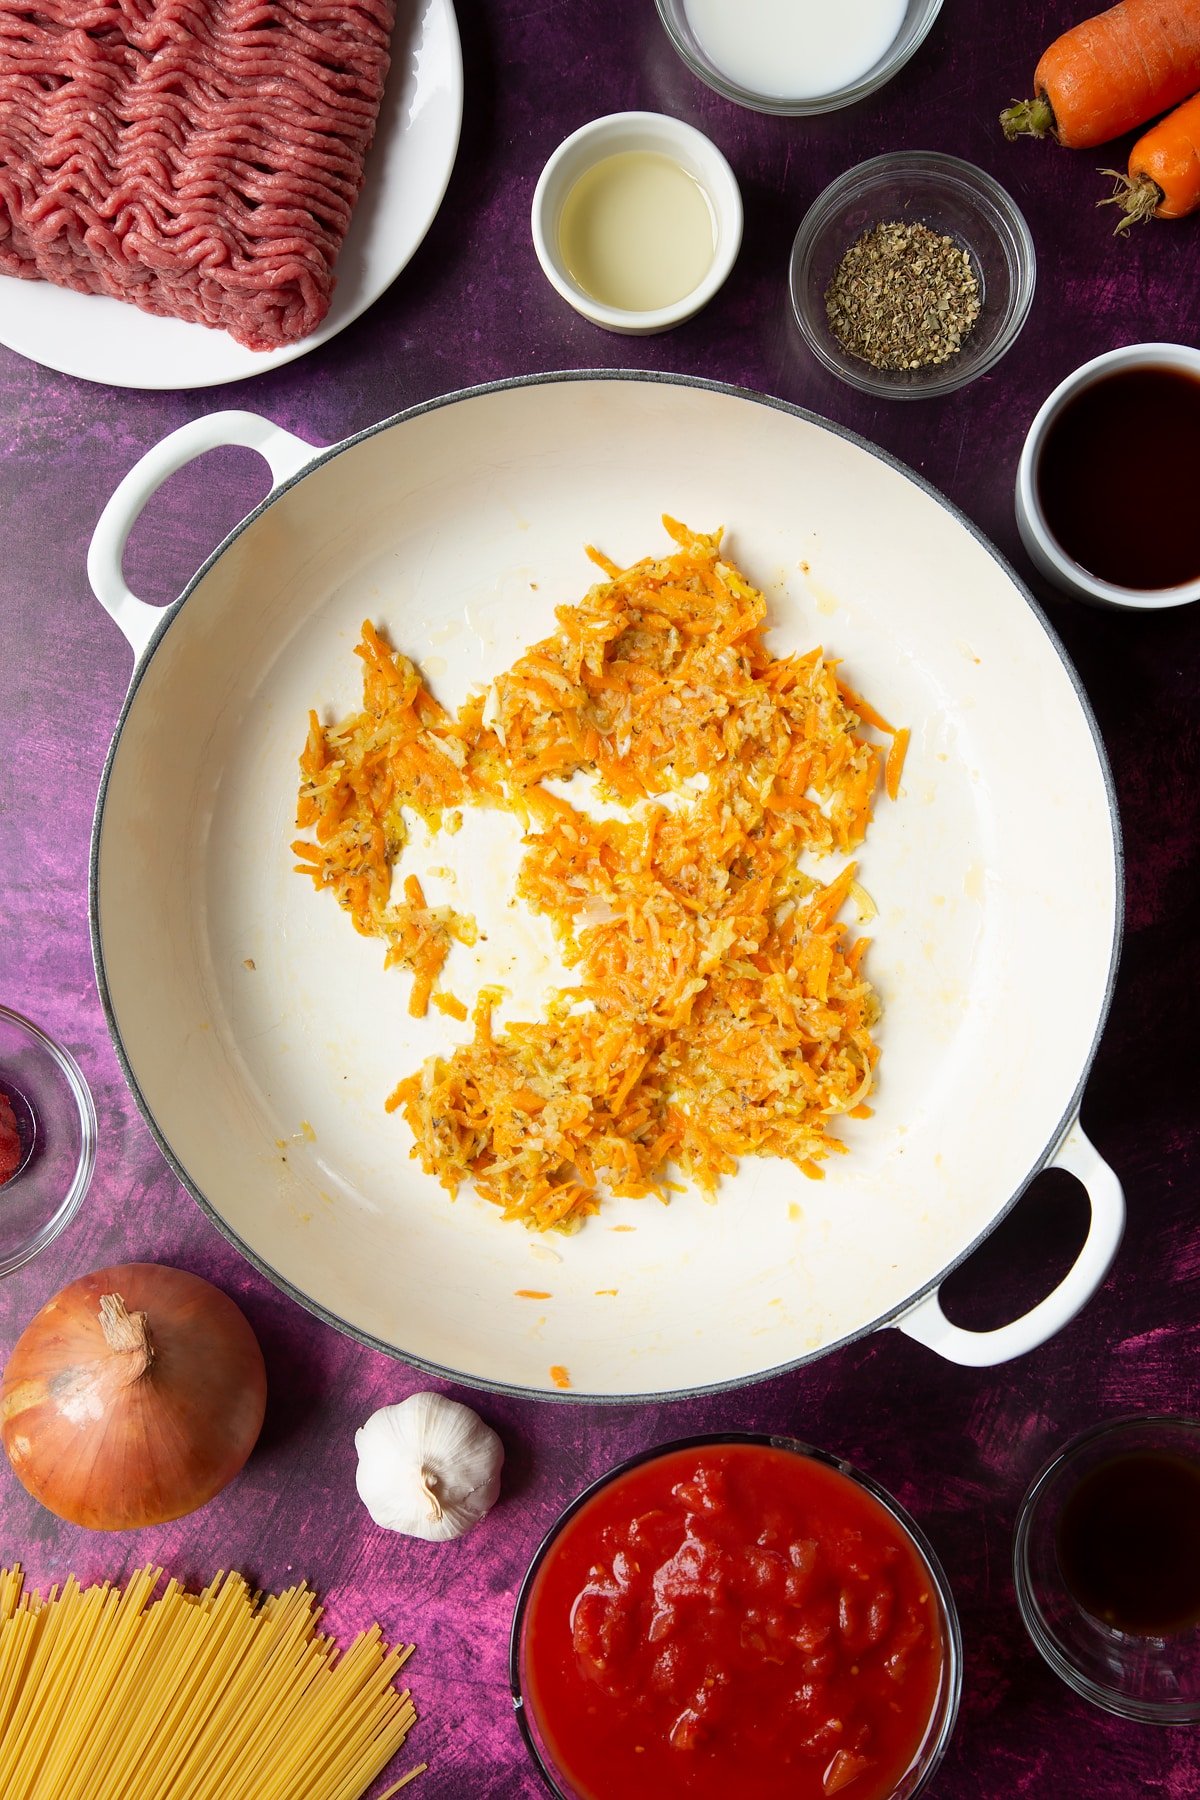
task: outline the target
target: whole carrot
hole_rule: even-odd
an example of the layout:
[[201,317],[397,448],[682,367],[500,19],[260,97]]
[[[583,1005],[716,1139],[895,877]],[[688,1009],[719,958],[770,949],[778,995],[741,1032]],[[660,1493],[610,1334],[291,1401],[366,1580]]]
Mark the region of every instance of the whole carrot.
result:
[[1089,147],[1109,141],[1174,106],[1200,88],[1200,0],[1123,0],[1117,5],[1071,28],[1046,49],[1034,73],[1034,100],[1015,102],[1000,115],[1006,137],[1051,135],[1067,147]]
[[1154,217],[1180,218],[1200,208],[1200,93],[1154,124],[1134,145],[1129,156],[1127,173],[1103,169],[1118,184],[1113,194],[1097,204],[1115,203],[1123,213],[1115,228],[1117,232],[1127,231],[1132,224]]

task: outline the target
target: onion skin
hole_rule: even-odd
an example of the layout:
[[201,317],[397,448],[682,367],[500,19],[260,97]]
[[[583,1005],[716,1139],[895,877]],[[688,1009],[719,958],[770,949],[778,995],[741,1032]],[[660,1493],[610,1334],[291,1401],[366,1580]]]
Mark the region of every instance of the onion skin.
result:
[[[241,1470],[259,1434],[265,1412],[266,1376],[260,1347],[244,1315],[229,1297],[195,1274],[156,1264],[130,1263],[100,1270],[68,1285],[42,1308],[18,1339],[0,1383],[0,1436],[14,1470],[27,1490],[57,1516],[92,1530],[123,1530],[163,1523],[193,1511],[211,1499]],[[129,1315],[145,1314],[150,1351],[114,1348],[101,1323],[101,1300],[118,1295]],[[130,1322],[136,1343],[141,1332],[136,1318]]]

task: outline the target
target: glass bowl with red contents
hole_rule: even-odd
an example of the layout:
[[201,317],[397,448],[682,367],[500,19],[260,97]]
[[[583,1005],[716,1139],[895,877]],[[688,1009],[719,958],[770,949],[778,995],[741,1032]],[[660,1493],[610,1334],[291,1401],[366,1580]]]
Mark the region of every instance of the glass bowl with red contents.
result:
[[95,1109],[87,1083],[73,1057],[29,1019],[0,1004],[0,1277],[12,1272],[32,1259],[61,1232],[78,1210],[90,1183],[95,1159],[97,1127]]
[[679,1792],[694,1800],[831,1800],[910,1800],[925,1788],[953,1732],[961,1686],[961,1640],[954,1602],[938,1559],[914,1521],[877,1483],[841,1459],[784,1435],[724,1434],[692,1438],[651,1449],[601,1477],[565,1510],[535,1554],[518,1596],[510,1649],[510,1676],[518,1723],[534,1762],[556,1800],[655,1800]]

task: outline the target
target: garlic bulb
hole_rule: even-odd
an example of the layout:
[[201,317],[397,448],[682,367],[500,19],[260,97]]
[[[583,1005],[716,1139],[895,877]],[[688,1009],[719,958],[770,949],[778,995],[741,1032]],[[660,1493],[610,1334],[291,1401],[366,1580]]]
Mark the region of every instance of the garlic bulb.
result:
[[376,1524],[423,1539],[442,1542],[460,1536],[482,1520],[497,1498],[504,1452],[499,1436],[468,1407],[437,1393],[423,1392],[376,1411],[354,1437],[359,1458],[356,1479],[359,1494]]

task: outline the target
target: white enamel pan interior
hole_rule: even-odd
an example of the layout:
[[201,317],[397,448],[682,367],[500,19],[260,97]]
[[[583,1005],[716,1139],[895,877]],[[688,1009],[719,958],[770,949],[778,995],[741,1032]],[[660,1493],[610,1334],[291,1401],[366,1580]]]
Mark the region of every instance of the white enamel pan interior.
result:
[[[543,377],[450,396],[321,452],[249,413],[218,413],[185,427],[143,458],[105,509],[88,559],[92,585],[139,658],[100,790],[92,865],[94,951],[102,997],[133,1092],[173,1167],[218,1224],[261,1269],[319,1315],[386,1352],[479,1385],[578,1397],[662,1396],[734,1385],[800,1362],[881,1324],[895,1324],[960,1363],[992,1364],[1044,1340],[1091,1296],[1115,1252],[1124,1213],[1119,1183],[1078,1131],[1079,1096],[1110,997],[1120,932],[1121,854],[1108,770],[1087,703],[1044,618],[997,554],[937,495],[871,447],[793,408],[731,389],[652,376]],[[465,1189],[454,1202],[410,1160],[407,1126],[383,1104],[396,1080],[467,1033],[448,1018],[407,1016],[408,980],[292,867],[297,762],[310,706],[337,717],[360,698],[354,643],[367,615],[419,662],[451,708],[553,627],[554,609],[590,585],[589,541],[623,563],[666,548],[662,512],[704,529],[725,525],[729,550],[767,594],[780,650],[823,644],[879,711],[913,730],[899,804],[880,799],[859,877],[878,905],[867,966],[884,1004],[875,1117],[844,1125],[850,1152],[812,1182],[783,1162],[749,1159],[712,1205],[691,1191],[671,1201],[614,1201],[573,1238],[532,1235]],[[937,1284],[1051,1160],[1072,1168],[1089,1190],[1093,1224],[1080,1258],[1057,1290],[1027,1317],[984,1335],[953,1328],[938,1307]],[[164,614],[135,599],[120,572],[130,524],[167,474],[206,448],[249,442],[269,460],[275,489]],[[520,846],[511,820],[469,811],[461,836],[409,847],[428,891],[475,912],[487,942],[452,952],[446,984],[469,1003],[484,979],[510,988],[509,1017],[536,1003],[557,970],[549,929],[509,902]]]

